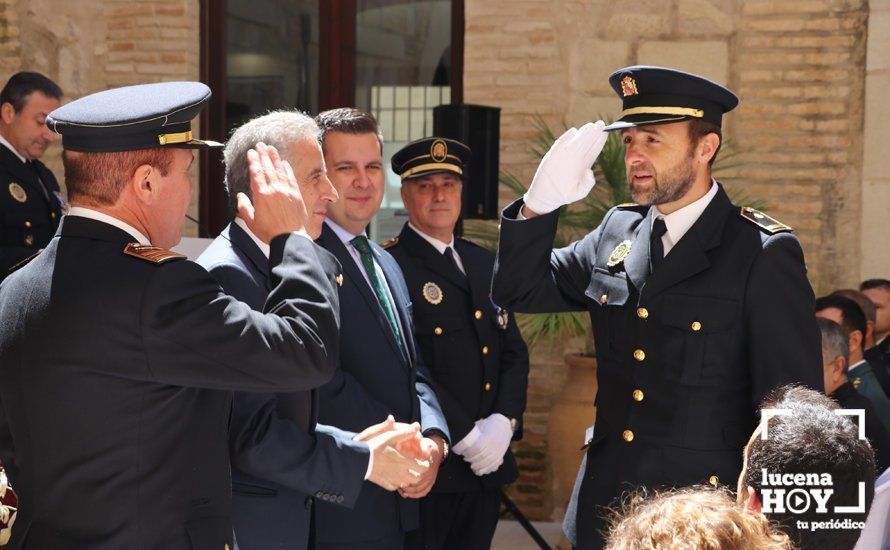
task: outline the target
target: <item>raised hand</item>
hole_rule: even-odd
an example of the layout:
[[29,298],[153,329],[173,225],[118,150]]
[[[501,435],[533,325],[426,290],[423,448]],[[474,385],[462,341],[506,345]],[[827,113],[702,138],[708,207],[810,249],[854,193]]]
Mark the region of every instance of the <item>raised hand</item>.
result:
[[595,183],[592,170],[592,166],[607,141],[608,135],[602,129],[606,126],[602,120],[595,123],[587,123],[579,129],[571,128],[556,140],[540,163],[530,186],[524,197],[525,207],[522,213],[527,217],[551,212],[562,206],[582,199],[588,195]]
[[251,190],[252,198],[243,193],[237,194],[238,216],[244,220],[251,231],[262,241],[268,243],[279,235],[292,232],[305,232],[309,217],[292,169],[289,163],[281,159],[276,149],[261,142],[248,152]]

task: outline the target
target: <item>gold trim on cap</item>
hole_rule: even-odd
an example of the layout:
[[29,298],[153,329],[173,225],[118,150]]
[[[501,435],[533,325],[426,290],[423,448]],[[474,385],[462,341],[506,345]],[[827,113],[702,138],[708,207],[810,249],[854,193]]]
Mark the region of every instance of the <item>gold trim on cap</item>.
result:
[[164,145],[181,143],[185,143],[193,140],[191,129],[188,131],[179,133],[159,134],[158,139],[160,145]]
[[704,115],[704,111],[700,109],[696,109],[679,107],[668,107],[646,106],[643,106],[626,109],[621,113],[621,117],[638,114],[656,114],[660,115],[664,114],[668,115],[689,116],[697,118],[702,118]]
[[446,163],[427,163],[412,168],[400,174],[400,178],[404,179],[422,171],[429,170],[442,169],[457,173],[457,174],[462,175],[462,169],[452,164]]

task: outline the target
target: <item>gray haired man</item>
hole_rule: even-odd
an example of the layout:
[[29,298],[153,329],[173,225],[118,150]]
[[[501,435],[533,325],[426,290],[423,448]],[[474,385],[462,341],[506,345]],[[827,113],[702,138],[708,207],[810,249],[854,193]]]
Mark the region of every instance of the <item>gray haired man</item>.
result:
[[[390,491],[412,483],[428,467],[411,457],[420,444],[419,425],[395,424],[391,418],[357,435],[317,423],[317,399],[314,391],[278,394],[236,393],[230,428],[233,492],[233,523],[240,550],[275,548],[298,549],[313,548],[314,531],[312,510],[315,498],[352,508],[366,479]],[[308,215],[306,231],[313,239],[319,236],[328,204],[339,198],[328,177],[318,137],[320,130],[312,118],[295,111],[277,111],[253,119],[237,129],[224,149],[226,184],[233,213],[240,193],[250,194],[250,175],[245,153],[258,142],[272,145],[280,152],[288,170],[292,170],[301,192]],[[217,279],[226,292],[256,308],[261,308],[269,291],[269,245],[254,235],[238,216],[197,260]],[[337,354],[335,342],[329,352]]]

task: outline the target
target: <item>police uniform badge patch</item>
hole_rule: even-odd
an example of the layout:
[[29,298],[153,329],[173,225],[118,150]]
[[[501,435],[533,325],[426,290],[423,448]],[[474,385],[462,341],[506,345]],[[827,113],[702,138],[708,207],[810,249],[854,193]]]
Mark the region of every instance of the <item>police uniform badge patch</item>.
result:
[[630,76],[626,76],[621,80],[621,85],[623,97],[626,97],[639,94],[636,84],[635,80]]
[[433,305],[437,305],[441,303],[444,297],[442,289],[436,284],[432,282],[428,282],[423,285],[422,293],[427,302]]
[[509,319],[509,315],[508,311],[500,307],[496,306],[496,318],[498,327],[502,330],[506,330],[508,327]]
[[447,157],[447,153],[448,151],[446,142],[440,139],[435,141],[431,144],[430,153],[430,157],[436,162],[440,162],[444,161]]
[[13,182],[8,185],[8,189],[11,196],[17,201],[23,203],[27,201],[27,194],[23,187],[17,183]]
[[632,245],[632,241],[626,240],[618,244],[611,253],[607,262],[607,267],[613,267],[621,263],[631,250]]

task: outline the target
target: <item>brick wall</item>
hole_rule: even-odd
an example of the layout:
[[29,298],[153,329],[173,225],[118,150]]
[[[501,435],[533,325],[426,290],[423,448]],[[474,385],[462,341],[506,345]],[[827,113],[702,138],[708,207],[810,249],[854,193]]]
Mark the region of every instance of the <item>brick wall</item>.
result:
[[[62,87],[67,101],[110,87],[171,80],[197,80],[199,75],[199,0],[94,0],[73,2],[69,0],[0,0],[0,83],[19,70],[33,70],[47,75]],[[42,160],[51,168],[64,187],[60,139],[48,149]],[[194,195],[189,213],[197,218],[197,162],[193,169]],[[197,235],[197,228],[188,221],[183,231],[187,235]]]
[[[858,284],[862,245],[862,166],[866,27],[869,19],[866,0],[743,1],[739,0],[644,0],[621,5],[601,0],[466,0],[466,14],[464,94],[466,102],[501,106],[501,166],[529,182],[537,165],[529,150],[533,115],[540,115],[556,129],[616,114],[621,104],[606,83],[611,71],[629,64],[667,65],[701,74],[727,85],[741,96],[741,107],[725,119],[725,134],[740,152],[741,166],[728,174],[730,187],[765,201],[772,215],[797,228],[817,293]],[[550,476],[545,438],[529,437],[516,447],[523,459],[523,475],[512,491],[522,507],[537,517],[559,517],[562,511],[550,492],[552,476],[540,484],[541,475]],[[532,434],[545,433],[550,406],[565,382],[566,369],[559,359],[561,349],[534,354],[526,429]],[[502,204],[515,198],[502,191]]]

